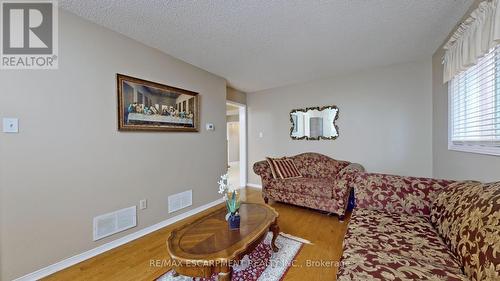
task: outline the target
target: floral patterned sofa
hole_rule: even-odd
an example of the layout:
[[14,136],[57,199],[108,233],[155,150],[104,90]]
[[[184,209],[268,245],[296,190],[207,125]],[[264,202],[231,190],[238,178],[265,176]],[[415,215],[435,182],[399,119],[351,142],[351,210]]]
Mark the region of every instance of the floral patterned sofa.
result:
[[478,182],[454,182],[450,181],[376,174],[359,173],[355,180],[356,208],[352,214],[344,244],[344,249],[341,266],[337,277],[338,281],[355,280],[480,280],[496,281],[500,280],[500,182],[491,184],[482,184]]
[[302,178],[282,179],[275,179],[272,174],[271,169],[267,161],[261,161],[254,164],[253,168],[255,173],[261,177],[262,181],[262,193],[266,203],[271,199],[277,201],[320,210],[337,214],[342,218],[348,205],[349,197],[352,187],[350,183],[354,175],[358,172],[364,170],[361,165],[343,161],[336,160],[324,155],[316,153],[305,153],[286,158],[292,159],[295,165],[302,175]]

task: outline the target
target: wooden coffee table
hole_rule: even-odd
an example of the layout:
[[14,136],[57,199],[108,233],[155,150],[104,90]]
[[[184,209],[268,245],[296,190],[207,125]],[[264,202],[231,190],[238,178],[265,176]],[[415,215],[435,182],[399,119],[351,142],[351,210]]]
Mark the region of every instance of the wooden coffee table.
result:
[[218,280],[231,280],[232,266],[261,243],[269,231],[274,232],[271,245],[274,252],[278,251],[275,241],[279,233],[279,227],[277,221],[279,215],[274,209],[266,205],[247,203],[242,203],[240,208],[241,224],[240,229],[230,230],[225,219],[226,212],[225,208],[220,209],[178,229],[174,230],[170,235],[167,242],[167,248],[172,260],[172,266],[177,274],[194,277],[211,277],[214,273],[218,275]]

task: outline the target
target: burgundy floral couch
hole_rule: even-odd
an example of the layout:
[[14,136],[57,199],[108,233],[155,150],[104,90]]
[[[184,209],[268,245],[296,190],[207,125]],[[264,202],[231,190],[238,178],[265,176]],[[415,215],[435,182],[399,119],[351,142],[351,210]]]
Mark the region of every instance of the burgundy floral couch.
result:
[[338,281],[357,280],[480,280],[496,281],[500,280],[500,182],[491,184],[482,184],[478,182],[456,182],[441,180],[360,173],[355,180],[356,208],[352,213],[344,245],[342,261],[337,277]]
[[348,205],[349,197],[352,189],[351,182],[355,173],[364,170],[361,165],[343,161],[336,160],[324,155],[316,153],[305,153],[286,158],[292,159],[295,165],[302,175],[302,178],[282,179],[275,179],[272,174],[271,169],[267,161],[261,161],[254,164],[253,171],[262,178],[262,194],[266,203],[271,199],[277,201],[320,210],[337,214],[342,218]]

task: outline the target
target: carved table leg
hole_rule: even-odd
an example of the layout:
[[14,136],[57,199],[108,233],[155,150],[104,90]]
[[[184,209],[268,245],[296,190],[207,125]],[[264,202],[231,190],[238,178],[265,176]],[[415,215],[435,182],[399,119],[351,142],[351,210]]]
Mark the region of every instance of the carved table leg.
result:
[[231,281],[232,269],[230,265],[223,267],[221,271],[218,275],[218,281]]
[[276,239],[279,234],[280,231],[277,219],[276,219],[270,227],[270,231],[274,232],[273,233],[273,235],[271,243],[272,248],[274,252],[278,252],[279,248],[277,247],[275,243]]

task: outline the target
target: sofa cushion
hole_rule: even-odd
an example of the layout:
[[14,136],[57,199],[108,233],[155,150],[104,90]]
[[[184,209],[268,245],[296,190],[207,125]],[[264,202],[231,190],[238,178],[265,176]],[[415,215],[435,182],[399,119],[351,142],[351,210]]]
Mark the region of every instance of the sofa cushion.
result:
[[469,181],[453,184],[444,189],[433,203],[431,210],[431,220],[452,251],[458,255],[466,273],[472,280],[500,280],[500,183],[484,184]]
[[274,180],[273,183],[274,188],[283,192],[288,193],[295,193],[309,196],[318,197],[332,198],[335,185],[335,181],[330,179],[299,178],[293,178],[295,179]]
[[428,220],[422,217],[400,214],[394,214],[370,210],[356,210],[352,216],[344,245],[344,254],[338,280],[469,280],[461,273],[459,261],[447,248],[446,244],[441,239]]
[[357,280],[384,281],[391,280],[406,281],[425,280],[438,281],[469,281],[468,277],[459,272],[446,268],[441,267],[412,258],[384,252],[372,252],[361,249],[347,249],[344,253],[344,260],[341,264],[337,281],[352,281]]

